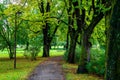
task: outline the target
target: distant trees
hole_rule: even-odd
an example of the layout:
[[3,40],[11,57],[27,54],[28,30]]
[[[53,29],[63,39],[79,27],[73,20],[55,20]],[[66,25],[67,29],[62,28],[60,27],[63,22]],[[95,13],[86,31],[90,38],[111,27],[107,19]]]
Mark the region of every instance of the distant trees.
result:
[[[50,0],[45,1],[43,0],[42,1],[38,1],[38,5],[40,12],[42,15],[43,16],[45,17],[43,21],[42,22],[43,24],[42,25],[43,29],[42,27],[43,39],[43,57],[49,57],[49,52],[51,44],[52,41],[54,36],[55,36],[56,33],[60,23],[61,23],[61,19],[63,16],[64,12],[64,8],[59,8],[57,9],[59,10],[50,9],[54,7],[52,6],[54,6],[55,9],[57,7],[55,6],[60,6],[62,5],[58,4],[61,3],[61,1],[57,1],[60,3],[57,4],[57,2],[55,5],[51,5],[53,3],[54,4],[54,1]],[[57,14],[53,15],[54,13],[51,12],[55,12]],[[61,10],[63,9],[63,11]]]
[[[29,38],[33,32],[34,36],[43,34],[42,39],[43,37],[43,57],[49,57],[49,51],[53,37],[54,37],[56,32],[57,32],[57,30],[61,23],[66,23],[62,20],[65,8],[64,7],[63,8],[64,4],[61,5],[62,1],[59,1],[56,5],[56,2],[54,1],[49,0],[45,1],[44,0],[40,1],[38,0],[34,1],[24,0],[26,1],[21,1],[21,5],[22,4],[24,5],[22,6],[18,4],[6,4],[10,6],[7,6],[5,11],[2,11],[5,17],[6,16],[10,16],[6,18],[8,21],[10,27],[11,25],[10,29],[14,29],[12,31],[13,36],[12,40],[13,38],[13,45],[14,43],[14,31],[15,33],[14,27],[16,26],[14,26],[16,22],[15,22],[17,19],[17,26],[19,26],[17,31],[18,31],[16,36],[17,44],[20,44],[25,45],[26,43],[26,48],[28,48],[31,44]],[[16,19],[16,17],[14,15],[16,11],[19,11],[23,13]],[[24,37],[22,37],[22,32],[25,32]],[[5,39],[8,40],[8,38]],[[53,4],[55,5],[50,5]],[[37,42],[40,43],[42,42]],[[33,4],[34,2],[34,6]],[[1,25],[3,25],[2,23]],[[63,7],[60,7],[61,6]],[[25,30],[22,30],[23,29]],[[22,41],[23,40],[25,41]]]

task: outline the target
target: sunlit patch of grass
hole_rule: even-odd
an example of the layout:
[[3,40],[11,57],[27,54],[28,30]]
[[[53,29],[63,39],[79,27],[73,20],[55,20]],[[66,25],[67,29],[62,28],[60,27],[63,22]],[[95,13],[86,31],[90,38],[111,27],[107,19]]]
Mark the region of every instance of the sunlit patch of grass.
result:
[[[50,50],[50,57],[53,56],[60,56],[64,55],[65,50]],[[41,50],[39,54],[38,55],[38,56],[42,56],[43,51]]]
[[76,64],[72,64],[64,63],[63,65],[63,69],[65,73],[66,79],[67,80],[103,80],[103,79],[97,76],[90,74],[76,74],[77,66]]
[[19,58],[21,57],[17,58],[17,69],[14,69],[13,66],[14,61],[12,60],[7,59],[9,58],[4,58],[0,59],[0,80],[25,80],[30,72],[36,67],[34,66],[36,66],[41,62],[45,60],[45,58],[39,58],[35,61],[31,61],[27,59],[23,58]]
[[64,55],[65,50],[50,50],[50,56],[59,56]]

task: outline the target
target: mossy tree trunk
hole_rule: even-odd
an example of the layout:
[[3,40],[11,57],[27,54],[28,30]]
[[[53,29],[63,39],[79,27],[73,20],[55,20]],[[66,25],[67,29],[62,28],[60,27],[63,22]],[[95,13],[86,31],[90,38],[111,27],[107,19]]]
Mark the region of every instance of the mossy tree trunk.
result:
[[[80,17],[80,9],[77,7],[75,6],[78,6],[78,1],[74,2],[74,3],[70,0],[69,0],[69,4],[68,13],[69,17],[68,15],[68,29],[70,37],[70,45],[68,51],[68,57],[67,62],[71,63],[75,63],[75,53],[76,45],[78,37],[78,36],[80,29],[81,24],[79,23],[81,23],[80,18],[77,17]],[[77,28],[76,30],[74,24],[74,20],[75,18],[73,17],[76,17],[77,24]],[[73,7],[74,5],[74,9]]]
[[86,65],[88,61],[87,58],[88,60],[88,52],[89,48],[88,43],[89,42],[88,39],[89,41],[88,35],[84,32],[83,31],[81,38],[81,54],[80,59],[79,63],[80,61],[78,68],[77,73],[86,73],[87,72]]
[[[87,62],[91,61],[90,60],[90,48],[92,45],[89,40],[91,36],[91,34],[92,34],[95,27],[103,17],[104,15],[100,8],[98,6],[97,8],[95,4],[100,5],[98,4],[102,4],[105,5],[105,1],[103,0],[102,1],[98,0],[97,1],[93,0],[92,1],[92,6],[90,9],[89,12],[90,14],[91,11],[93,12],[91,21],[89,25],[85,25],[86,21],[85,23],[84,17],[80,19],[84,22],[82,22],[83,27],[82,25],[82,29],[81,33],[82,31],[81,45],[82,49],[81,50],[81,54],[79,63],[77,71],[77,73],[87,73],[88,72],[86,66]],[[82,13],[85,17],[86,9],[85,12],[83,8]],[[92,11],[91,8],[93,9]]]
[[68,35],[69,35],[68,37],[67,35],[68,39],[70,35],[70,47],[69,45],[68,49],[68,55],[67,62],[72,63],[74,63],[74,59],[75,49],[74,50],[72,46],[75,46],[75,41],[72,41],[75,39],[71,39],[75,36],[73,36],[74,32],[73,34],[74,28],[74,16],[72,10],[73,9],[72,6],[72,2],[73,1],[69,0],[69,6],[67,11],[68,15]]
[[91,36],[91,34],[92,34],[95,27],[103,17],[104,16],[102,12],[98,13],[100,14],[94,13],[95,16],[93,16],[92,20],[89,26],[85,29],[84,28],[82,32],[81,45],[82,49],[81,50],[81,54],[79,63],[77,71],[77,73],[87,73],[88,71],[87,72],[86,65],[88,61],[89,63],[90,59],[90,51],[89,51],[91,46],[92,46],[89,40]]
[[108,32],[107,41],[108,39],[107,43],[106,58],[106,67],[105,80],[119,80],[120,78],[120,0],[113,0],[112,11],[109,24],[110,24],[108,31]]
[[76,44],[78,36],[74,31],[74,33],[70,33],[70,46],[68,52],[68,58],[67,62],[71,63],[75,63],[75,54]]

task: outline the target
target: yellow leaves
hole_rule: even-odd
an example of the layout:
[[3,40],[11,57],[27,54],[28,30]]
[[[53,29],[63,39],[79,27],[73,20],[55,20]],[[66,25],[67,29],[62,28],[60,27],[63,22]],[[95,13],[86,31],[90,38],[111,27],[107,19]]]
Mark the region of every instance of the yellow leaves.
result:
[[30,23],[30,33],[28,35],[29,38],[35,38],[42,30],[42,23],[38,22],[34,22],[36,23]]

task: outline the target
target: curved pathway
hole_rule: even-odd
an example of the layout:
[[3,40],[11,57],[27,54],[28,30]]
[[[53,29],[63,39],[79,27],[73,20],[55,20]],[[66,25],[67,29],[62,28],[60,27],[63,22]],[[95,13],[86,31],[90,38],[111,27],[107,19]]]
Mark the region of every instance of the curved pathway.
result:
[[46,61],[40,64],[40,65],[35,68],[35,69],[31,74],[28,79],[29,80],[65,80],[63,70],[62,72],[62,67],[60,63],[62,59],[62,57],[53,57],[51,58],[50,58]]

